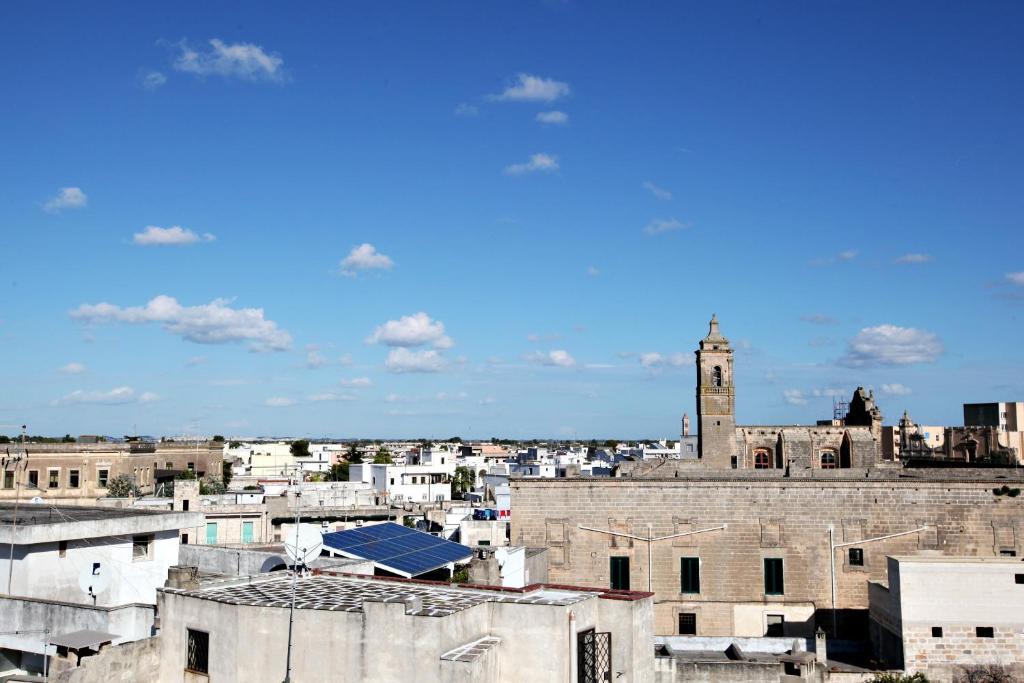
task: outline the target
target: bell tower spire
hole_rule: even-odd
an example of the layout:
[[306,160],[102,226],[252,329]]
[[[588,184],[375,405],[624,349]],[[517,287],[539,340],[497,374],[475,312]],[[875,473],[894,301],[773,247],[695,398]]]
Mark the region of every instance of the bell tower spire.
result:
[[698,445],[699,455],[705,467],[716,469],[727,469],[732,467],[732,459],[736,454],[735,401],[735,390],[733,382],[733,351],[728,340],[720,332],[717,316],[713,314],[709,324],[708,334],[699,344],[696,354],[697,381],[696,398],[698,417]]

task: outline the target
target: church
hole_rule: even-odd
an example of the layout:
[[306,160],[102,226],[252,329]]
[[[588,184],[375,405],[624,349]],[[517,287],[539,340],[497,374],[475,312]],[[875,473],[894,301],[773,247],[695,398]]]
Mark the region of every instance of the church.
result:
[[696,356],[697,383],[696,396],[698,423],[698,464],[703,468],[715,470],[732,469],[774,470],[786,476],[814,475],[813,470],[857,469],[876,467],[882,459],[882,415],[872,395],[859,386],[855,391],[844,419],[814,426],[791,426],[769,425],[737,426],[735,416],[734,354],[728,339],[721,334],[717,317],[712,316],[708,334],[700,341]]

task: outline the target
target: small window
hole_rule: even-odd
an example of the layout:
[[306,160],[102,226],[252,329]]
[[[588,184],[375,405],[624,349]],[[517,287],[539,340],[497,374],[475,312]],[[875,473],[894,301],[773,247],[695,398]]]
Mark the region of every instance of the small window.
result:
[[681,567],[681,584],[680,593],[700,594],[700,561],[698,557],[684,557],[680,559]]
[[13,471],[4,471],[4,480],[3,487],[6,489],[10,489],[14,488],[15,476]]
[[186,532],[181,535],[181,544],[186,546],[189,542],[189,536]]
[[38,470],[28,470],[28,484],[32,487],[38,488],[39,476]]
[[678,635],[696,635],[696,613],[680,612],[678,616]]
[[774,614],[768,614],[766,617],[766,624],[765,637],[784,637],[784,626],[785,622],[784,615]]
[[80,484],[80,471],[76,469],[70,469],[68,477],[68,484],[69,488],[79,488]]
[[784,595],[784,590],[783,562],[782,558],[764,558],[764,591],[766,595]]
[[209,633],[191,629],[186,629],[187,633],[187,649],[186,670],[191,672],[203,674],[208,674],[209,640]]
[[190,501],[187,499],[183,499],[182,502],[182,510],[185,511],[189,511]]
[[976,637],[981,638],[994,638],[994,627],[982,627],[978,626],[980,627],[976,627]]
[[848,552],[848,564],[851,566],[863,566],[864,564],[863,548],[850,548]]
[[1012,549],[1004,548],[1000,550],[1000,556],[1011,557],[1016,557],[1016,550]]
[[1017,573],[1019,574],[1015,574],[1015,583],[1018,584],[1024,584],[1024,574]]
[[396,479],[392,478],[390,480],[390,485],[393,486],[395,485],[395,480]]
[[712,385],[715,387],[722,387],[722,368],[719,366],[715,366],[712,371]]
[[106,488],[108,484],[109,478],[109,469],[99,469],[97,478],[98,486],[102,488]]
[[187,465],[187,470],[194,472],[195,470],[195,463],[193,462],[188,462]]
[[943,638],[943,628],[941,627],[935,626],[931,628],[931,634],[933,638]]
[[151,555],[151,546],[154,536],[148,535],[133,536],[133,554],[132,558],[133,562],[146,561],[150,559]]
[[836,469],[836,458],[834,452],[826,451],[820,454],[820,463],[821,469]]
[[489,546],[490,544],[490,540],[481,540],[477,542],[479,546]]
[[738,467],[738,460],[737,456],[731,456],[731,468],[733,469],[737,469]]
[[610,559],[610,588],[616,590],[630,590],[630,578],[629,557],[623,556],[612,556]]
[[58,541],[58,554],[59,558],[65,558],[67,551],[67,541]]
[[48,469],[48,488],[53,489],[59,487],[59,469]]
[[169,461],[165,462],[165,469],[173,469],[173,463]]
[[763,450],[754,452],[754,465],[755,469],[767,469],[771,468],[770,456],[768,452]]

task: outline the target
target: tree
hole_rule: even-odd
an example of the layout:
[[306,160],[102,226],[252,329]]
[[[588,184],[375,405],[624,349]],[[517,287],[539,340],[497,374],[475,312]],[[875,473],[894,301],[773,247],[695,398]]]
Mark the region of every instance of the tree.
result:
[[309,447],[309,441],[304,439],[300,440],[297,440],[291,443],[290,450],[292,456],[298,458],[305,458],[310,456]]
[[618,442],[614,440],[609,439],[604,442],[604,447],[614,450],[618,447]]
[[233,463],[226,461],[222,461],[222,481],[225,489],[229,488],[233,475]]
[[349,481],[349,462],[340,462],[332,464],[327,476],[327,481]]
[[175,479],[180,480],[196,480],[197,477],[194,471],[190,469],[187,469],[177,475],[176,475]]
[[357,442],[353,442],[349,444],[349,445],[345,455],[345,459],[352,462],[358,459],[359,455],[359,448]]
[[60,440],[64,443],[73,443],[77,440],[69,434],[67,434]]
[[929,683],[929,679],[922,673],[918,672],[912,675],[908,675],[897,673],[890,673],[880,673],[869,679],[868,683]]
[[457,466],[452,479],[453,494],[463,496],[466,492],[471,491],[474,481],[474,474],[467,466]]
[[462,439],[458,436],[454,436],[449,439],[448,438],[448,442],[455,443],[462,443]]
[[233,449],[240,448],[243,444],[239,441],[231,441],[229,444],[229,449]]
[[131,475],[125,474],[121,474],[109,480],[107,484],[107,497],[113,498],[139,497],[142,493],[141,488],[136,484],[134,479]]
[[955,675],[954,679],[955,683],[1012,683],[1017,680],[1013,675],[1008,667],[998,664],[976,664],[978,665],[962,666],[959,667],[960,671]]
[[217,443],[223,443],[225,442],[225,438],[224,436],[219,434],[214,434],[211,440],[211,441]]
[[393,464],[393,459],[391,454],[386,447],[381,447],[377,452],[373,460],[373,464]]
[[199,480],[199,491],[200,495],[219,495],[225,493],[226,487],[220,479],[210,477]]

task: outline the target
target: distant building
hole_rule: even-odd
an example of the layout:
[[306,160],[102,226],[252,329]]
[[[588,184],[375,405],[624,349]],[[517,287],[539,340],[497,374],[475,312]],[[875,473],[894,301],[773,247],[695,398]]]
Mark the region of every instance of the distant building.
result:
[[1004,431],[1024,431],[1024,402],[995,402],[993,403],[969,403],[963,405],[964,421],[964,426],[986,426],[995,427]]
[[1024,677],[1024,566],[1011,558],[941,557],[917,557],[897,556],[888,558],[887,580],[872,582],[870,586],[870,616],[871,638],[875,656],[891,668],[904,668],[908,673],[923,672],[933,680],[951,680],[959,667],[989,664],[1015,665],[1017,676]]

